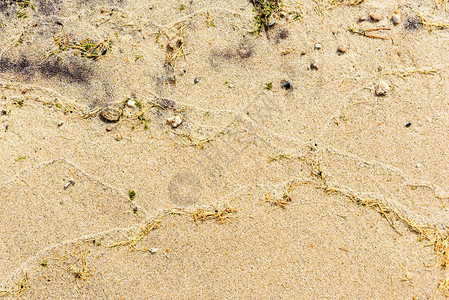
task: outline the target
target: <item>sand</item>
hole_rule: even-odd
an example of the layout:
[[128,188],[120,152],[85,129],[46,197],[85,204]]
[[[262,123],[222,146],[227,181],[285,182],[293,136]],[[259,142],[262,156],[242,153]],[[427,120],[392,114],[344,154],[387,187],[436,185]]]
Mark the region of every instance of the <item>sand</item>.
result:
[[[3,1],[0,7],[0,295],[6,298],[51,299],[75,298],[142,299],[250,298],[323,299],[438,299],[448,297],[449,227],[448,73],[449,17],[444,1],[353,1],[285,1],[282,9],[273,15],[277,23],[257,34],[252,1],[125,1],[36,0],[31,2]],[[107,107],[119,112],[119,122],[107,122],[99,113]],[[391,88],[382,96],[376,96],[376,86],[383,81]],[[176,128],[166,122],[177,115],[183,120]],[[358,21],[377,12],[383,19]],[[394,26],[390,16],[400,14],[401,22]]]

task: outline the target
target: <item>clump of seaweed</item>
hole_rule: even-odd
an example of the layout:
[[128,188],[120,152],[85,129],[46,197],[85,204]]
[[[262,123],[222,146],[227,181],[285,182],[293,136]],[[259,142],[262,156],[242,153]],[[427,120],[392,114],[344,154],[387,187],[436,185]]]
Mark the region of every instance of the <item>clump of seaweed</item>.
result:
[[[27,13],[23,10],[29,7],[30,8],[33,10],[35,10],[35,8],[31,0],[3,0],[1,1],[0,2],[0,7],[6,7],[9,5],[16,4],[19,8],[19,9],[16,13],[17,18],[20,19],[25,19],[28,17]],[[1,29],[1,25],[0,27]]]
[[163,220],[166,216],[171,215],[185,215],[190,216],[193,222],[202,221],[214,220],[217,222],[222,224],[227,222],[231,222],[231,219],[234,217],[238,210],[234,208],[227,207],[223,209],[198,209],[194,210],[174,209],[165,212],[149,220],[142,226],[138,229],[132,231],[127,239],[121,241],[115,242],[107,246],[109,248],[127,246],[134,250],[136,249],[136,245],[141,241],[151,232],[160,228]]
[[58,48],[52,51],[47,57],[54,55],[58,55],[63,52],[71,49],[75,50],[75,55],[79,55],[86,58],[93,60],[97,60],[102,57],[106,55],[108,51],[112,46],[112,41],[109,39],[103,40],[105,41],[95,42],[90,39],[86,39],[80,42],[70,41],[69,35],[61,35],[55,38],[55,44]]
[[224,208],[226,209],[203,209],[191,210],[193,211],[178,209],[169,211],[168,214],[181,215],[189,215],[194,222],[201,221],[214,220],[220,223],[224,223],[230,220],[233,216],[233,214],[237,213],[237,209],[233,209],[229,207]]
[[31,0],[5,0],[1,2],[6,5],[17,4],[21,9],[25,9],[25,8],[29,7],[33,9],[34,9],[34,7]]
[[301,6],[297,3],[292,6],[287,6],[282,3],[282,0],[249,0],[253,6],[253,10],[256,14],[254,17],[255,25],[255,29],[250,33],[259,34],[263,31],[267,31],[274,26],[279,18],[283,17],[287,19],[287,21],[294,21],[302,19],[302,10]]
[[268,30],[270,23],[270,21],[275,19],[280,11],[282,5],[281,0],[250,0],[254,7],[253,9],[256,14],[254,18],[256,29],[252,32],[259,34],[263,30]]
[[29,280],[30,278],[27,273],[25,273],[17,284],[9,290],[0,290],[0,297],[13,296],[19,296],[23,295],[26,291],[30,289],[30,282]]
[[130,237],[126,240],[116,242],[108,246],[109,247],[129,246],[133,249],[136,245],[138,243],[152,231],[156,230],[156,229],[160,228],[161,218],[157,217],[150,220],[143,226],[138,230],[134,232],[131,233]]
[[88,267],[87,262],[87,257],[89,253],[89,251],[85,251],[81,253],[81,257],[76,260],[74,264],[69,264],[67,271],[72,274],[75,278],[76,279],[80,279],[86,281],[88,280],[88,277],[92,275],[92,270]]
[[431,31],[434,29],[445,29],[449,28],[449,23],[430,20],[424,16],[424,15],[417,11],[415,11],[416,14],[419,18],[421,22],[420,22],[424,27],[430,31]]
[[268,193],[265,197],[265,202],[268,202],[273,206],[279,207],[284,209],[286,208],[288,204],[292,202],[292,199],[290,195],[286,192],[282,195],[282,198],[275,198],[273,199]]

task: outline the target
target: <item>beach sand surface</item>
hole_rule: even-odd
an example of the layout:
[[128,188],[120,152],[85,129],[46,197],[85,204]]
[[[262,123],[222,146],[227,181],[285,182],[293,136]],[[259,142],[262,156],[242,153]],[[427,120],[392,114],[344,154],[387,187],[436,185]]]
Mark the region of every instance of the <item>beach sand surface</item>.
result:
[[[260,1],[221,1],[38,0],[2,2],[0,8],[0,292],[4,298],[51,299],[74,298],[140,299],[144,298],[339,299],[445,299],[449,289],[449,211],[449,142],[448,80],[449,17],[444,1],[299,1],[287,0],[264,22],[259,34],[254,34]],[[379,95],[379,85],[386,85],[385,95]],[[400,24],[394,24],[391,16],[400,16]]]

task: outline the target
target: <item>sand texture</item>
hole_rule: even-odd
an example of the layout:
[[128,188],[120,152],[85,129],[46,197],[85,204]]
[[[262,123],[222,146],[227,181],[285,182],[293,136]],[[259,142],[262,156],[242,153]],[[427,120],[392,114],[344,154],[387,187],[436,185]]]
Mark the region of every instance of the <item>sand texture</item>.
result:
[[449,296],[449,82],[449,13],[446,1],[326,0],[284,0],[279,8],[276,1],[226,1],[25,0],[0,2],[0,297],[34,299],[443,299]]

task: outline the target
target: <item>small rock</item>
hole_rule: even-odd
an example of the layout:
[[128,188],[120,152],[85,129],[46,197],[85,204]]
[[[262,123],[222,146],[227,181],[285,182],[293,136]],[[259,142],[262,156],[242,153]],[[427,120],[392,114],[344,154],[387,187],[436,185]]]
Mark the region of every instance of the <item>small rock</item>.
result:
[[57,124],[58,127],[60,127],[65,123],[63,121],[59,121]]
[[315,49],[319,50],[320,49],[322,48],[322,45],[318,43],[316,44],[315,45]]
[[378,96],[382,96],[386,95],[386,94],[390,89],[389,85],[384,81],[380,81],[376,86],[375,90],[375,94]]
[[407,128],[411,126],[412,124],[410,122],[406,124],[405,127],[407,127]]
[[292,88],[292,86],[290,82],[288,81],[283,80],[281,83],[283,88],[287,89],[287,90],[291,88]]
[[276,19],[272,19],[268,24],[268,27],[273,27],[276,23]]
[[363,22],[367,20],[367,16],[366,15],[363,15],[359,16],[358,20],[359,22]]
[[71,179],[64,185],[64,189],[67,189],[70,185],[74,185],[75,183],[76,182],[72,179]]
[[417,168],[421,168],[422,165],[419,163],[417,163],[416,166]]
[[196,84],[200,82],[201,78],[202,77],[196,77],[194,80],[194,84]]
[[6,115],[7,114],[7,110],[6,109],[2,109],[1,112],[2,115]]
[[149,252],[153,254],[157,252],[159,249],[157,248],[151,248],[147,250],[149,251]]
[[381,14],[377,12],[372,12],[374,13],[370,13],[369,16],[372,21],[379,22],[383,18]]
[[176,128],[180,126],[182,122],[182,120],[180,116],[174,116],[172,117],[171,117],[167,119],[167,123],[171,125],[174,128]]
[[310,69],[313,70],[317,70],[319,69],[318,64],[318,62],[316,60],[312,60],[310,64]]
[[398,25],[401,21],[401,18],[399,14],[395,13],[394,13],[391,18],[391,22],[392,21],[394,25]]
[[113,106],[108,106],[101,111],[100,116],[105,120],[111,122],[117,122],[120,118],[123,112],[123,110],[117,107]]
[[341,44],[337,47],[337,52],[342,53],[346,53],[347,51],[347,47],[345,45]]
[[135,107],[136,102],[133,100],[128,100],[127,102],[127,106],[133,108]]
[[118,141],[120,141],[122,139],[122,135],[119,133],[118,132],[115,136],[115,140]]
[[113,127],[112,125],[108,125],[106,129],[106,131],[112,131]]

